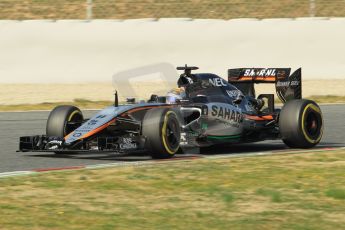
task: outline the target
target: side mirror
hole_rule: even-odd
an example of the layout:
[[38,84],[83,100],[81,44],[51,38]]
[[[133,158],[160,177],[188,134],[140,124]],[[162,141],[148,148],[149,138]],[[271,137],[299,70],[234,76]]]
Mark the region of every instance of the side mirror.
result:
[[126,98],[126,102],[129,104],[135,104],[136,100],[135,102],[135,98]]
[[154,94],[153,93],[148,101],[149,103],[152,102],[150,103],[157,102],[158,102],[158,96]]
[[237,98],[232,101],[234,104],[240,104],[242,102],[243,98],[243,97],[239,95],[240,96],[235,97]]

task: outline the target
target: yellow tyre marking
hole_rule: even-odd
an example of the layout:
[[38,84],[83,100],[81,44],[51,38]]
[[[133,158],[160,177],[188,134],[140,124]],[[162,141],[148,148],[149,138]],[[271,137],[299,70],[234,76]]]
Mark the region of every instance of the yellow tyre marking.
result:
[[76,110],[72,112],[68,119],[68,122],[69,120],[70,122],[75,114],[79,114],[81,113],[77,110]]
[[[79,110],[76,110],[72,112],[67,120],[69,122],[72,120],[73,116],[77,114],[81,114]],[[65,140],[69,139],[67,138],[75,131],[73,131],[71,132],[64,137]],[[65,133],[65,130],[64,131]]]
[[[323,119],[321,111],[316,105],[312,104],[308,104],[305,108],[302,115],[302,121],[301,125],[302,127],[302,131],[304,135],[308,142],[313,143],[317,143],[321,139],[323,132]],[[319,114],[320,114],[321,118],[321,122],[322,122],[321,126],[320,133],[319,137],[315,140],[311,139],[307,134],[305,130],[304,124],[305,118],[305,114],[306,112],[309,108],[313,110]]]
[[168,153],[172,155],[175,154],[178,149],[178,146],[175,150],[171,150],[167,144],[165,138],[166,134],[166,130],[167,126],[168,117],[170,114],[174,114],[177,118],[177,116],[173,111],[169,111],[165,114],[162,130],[162,136],[163,144]]

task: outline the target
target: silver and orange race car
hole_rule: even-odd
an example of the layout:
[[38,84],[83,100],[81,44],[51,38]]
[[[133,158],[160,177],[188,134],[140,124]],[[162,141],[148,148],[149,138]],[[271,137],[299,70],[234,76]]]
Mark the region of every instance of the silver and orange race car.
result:
[[[228,143],[245,143],[276,139],[281,139],[287,146],[295,148],[311,148],[320,142],[323,131],[323,117],[319,106],[314,101],[302,99],[301,76],[301,68],[290,75],[291,68],[251,68],[229,69],[227,81],[217,75],[209,73],[194,73],[197,67],[184,66],[176,69],[184,71],[178,79],[178,86],[184,94],[171,100],[170,96],[161,96],[153,95],[145,102],[136,102],[134,98],[123,104],[119,105],[117,94],[113,105],[101,110],[89,119],[85,119],[80,109],[73,106],[59,106],[52,110],[48,118],[46,128],[46,134],[20,137],[19,151],[66,153],[73,152],[101,152],[128,153],[138,151],[145,151],[154,158],[169,158],[179,151],[183,151],[189,148],[200,148],[213,145]],[[254,87],[255,83],[268,83],[275,84],[277,97],[284,103],[281,109],[274,106],[274,94],[263,94],[256,96]]]

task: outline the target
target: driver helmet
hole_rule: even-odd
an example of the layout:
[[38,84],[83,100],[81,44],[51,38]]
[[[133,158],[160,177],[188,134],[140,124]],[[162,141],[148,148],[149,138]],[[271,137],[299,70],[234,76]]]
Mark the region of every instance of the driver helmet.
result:
[[178,101],[176,100],[180,100],[184,98],[185,98],[185,91],[183,87],[178,87],[180,88],[176,88],[168,92],[166,99],[166,103],[169,104],[174,104]]

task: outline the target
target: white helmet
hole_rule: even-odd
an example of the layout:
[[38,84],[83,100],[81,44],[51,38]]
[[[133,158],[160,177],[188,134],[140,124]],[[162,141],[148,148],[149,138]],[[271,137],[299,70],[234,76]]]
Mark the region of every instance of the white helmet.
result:
[[185,93],[183,89],[179,88],[178,88],[176,89],[175,89],[169,92],[168,93],[166,97],[166,103],[171,104],[173,104],[177,102],[177,100],[179,100],[183,99],[184,96],[185,98]]

